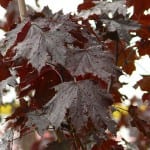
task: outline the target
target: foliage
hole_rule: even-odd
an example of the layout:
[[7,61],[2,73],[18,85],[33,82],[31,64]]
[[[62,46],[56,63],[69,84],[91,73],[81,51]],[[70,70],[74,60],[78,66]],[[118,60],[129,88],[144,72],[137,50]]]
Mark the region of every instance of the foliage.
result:
[[[144,11],[149,8],[150,4],[149,0],[138,1],[134,0],[121,0],[110,2],[102,0],[86,0],[78,6],[78,14],[74,15],[69,14],[65,15],[60,11],[54,14],[46,7],[40,12],[36,12],[29,7],[28,16],[24,21],[20,22],[19,13],[15,0],[5,1],[7,0],[1,0],[0,3],[7,11],[6,16],[6,21],[0,23],[1,29],[7,31],[6,36],[0,43],[0,83],[0,89],[4,89],[7,84],[15,88],[20,105],[5,121],[12,120],[14,121],[9,125],[8,130],[12,129],[20,132],[20,136],[24,136],[27,133],[35,130],[41,135],[50,128],[57,133],[57,137],[54,142],[49,143],[45,149],[59,149],[60,145],[64,150],[71,149],[93,150],[110,149],[123,149],[123,146],[118,143],[114,138],[121,125],[129,128],[136,127],[139,133],[134,144],[140,149],[145,149],[149,147],[150,127],[149,107],[150,89],[149,83],[150,76],[144,76],[134,87],[140,86],[142,90],[146,91],[141,100],[143,104],[146,108],[142,111],[138,105],[134,106],[138,99],[131,100],[131,104],[128,109],[128,115],[122,115],[118,122],[114,121],[111,116],[112,111],[116,111],[118,107],[113,107],[117,103],[123,101],[124,97],[117,91],[122,85],[118,80],[119,76],[123,74],[131,74],[135,69],[135,61],[145,54],[150,55],[149,47],[150,43],[149,20],[150,15],[144,15]],[[136,42],[132,47],[129,43],[133,35],[141,37],[140,41]],[[6,147],[13,138],[8,140],[8,136],[4,136],[2,145]],[[127,13],[127,8],[134,5],[134,12],[132,16]],[[94,23],[95,27],[90,23],[91,19]],[[126,146],[130,146],[130,144],[126,142]]]

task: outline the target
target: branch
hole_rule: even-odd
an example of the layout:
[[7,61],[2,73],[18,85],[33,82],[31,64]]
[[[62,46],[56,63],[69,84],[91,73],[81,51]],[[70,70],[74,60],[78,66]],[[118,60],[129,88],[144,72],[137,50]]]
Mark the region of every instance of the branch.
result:
[[23,21],[26,17],[27,16],[26,9],[25,0],[18,0],[18,4],[20,15],[21,21]]

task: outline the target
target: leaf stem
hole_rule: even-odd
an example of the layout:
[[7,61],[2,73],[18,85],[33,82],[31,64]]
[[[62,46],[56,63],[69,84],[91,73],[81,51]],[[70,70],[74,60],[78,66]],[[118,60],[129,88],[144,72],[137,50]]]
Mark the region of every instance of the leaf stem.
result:
[[113,83],[113,79],[112,76],[108,83],[107,89],[107,93],[110,93],[111,88]]
[[19,10],[21,21],[23,21],[26,17],[27,16],[26,7],[25,0],[18,0],[18,4]]
[[118,64],[119,52],[119,40],[116,40],[115,43],[115,58],[116,56],[115,60],[116,58],[115,62],[116,66]]

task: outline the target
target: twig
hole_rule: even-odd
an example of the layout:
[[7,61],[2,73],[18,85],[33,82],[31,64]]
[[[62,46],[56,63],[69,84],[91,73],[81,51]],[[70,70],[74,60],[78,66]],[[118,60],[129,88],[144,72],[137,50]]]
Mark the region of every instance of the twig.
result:
[[18,0],[18,4],[20,15],[21,21],[22,21],[26,18],[27,14],[26,9],[25,0]]

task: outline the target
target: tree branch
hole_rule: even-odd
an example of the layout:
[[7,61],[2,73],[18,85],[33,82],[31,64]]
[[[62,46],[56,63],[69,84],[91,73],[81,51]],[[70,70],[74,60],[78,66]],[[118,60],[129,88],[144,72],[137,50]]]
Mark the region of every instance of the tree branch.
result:
[[20,15],[21,21],[23,21],[26,17],[27,16],[26,9],[25,0],[18,0],[18,4]]

